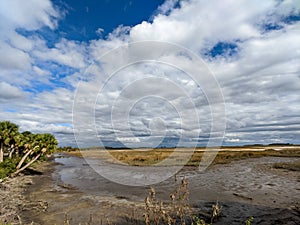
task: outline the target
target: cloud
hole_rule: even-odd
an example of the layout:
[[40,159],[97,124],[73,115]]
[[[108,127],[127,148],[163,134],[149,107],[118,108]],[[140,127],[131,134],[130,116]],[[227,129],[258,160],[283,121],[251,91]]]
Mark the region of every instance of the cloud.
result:
[[154,14],[152,19],[156,16],[160,14],[167,15],[171,12],[175,10],[173,9],[177,7],[176,6],[180,5],[180,1],[178,0],[166,0],[165,2],[158,7]]
[[32,51],[33,56],[39,60],[44,61],[49,61],[75,68],[81,68],[85,66],[86,65],[84,61],[85,61],[84,56],[85,58],[85,51],[84,46],[82,46],[74,41],[70,41],[65,39],[61,39],[58,43],[56,43],[54,47],[49,49],[46,45],[44,45],[35,50]]
[[10,100],[18,98],[21,98],[23,94],[24,94],[22,90],[21,90],[17,87],[11,85],[5,82],[0,82],[0,100]]
[[36,30],[44,26],[47,26],[53,29],[57,26],[57,19],[55,19],[59,17],[59,14],[57,10],[55,10],[51,2],[49,1],[30,0],[26,1],[26,5],[22,0],[12,0],[8,2],[1,1],[0,6],[0,10],[1,20],[0,24],[1,28],[5,28],[8,29],[13,30],[17,28],[23,28],[27,30]]
[[[16,0],[0,2],[0,53],[5,56],[0,58],[0,101],[5,102],[5,106],[1,110],[1,119],[7,119],[20,124],[21,130],[31,130],[35,132],[50,132],[55,134],[61,145],[75,145],[72,126],[76,125],[75,134],[82,133],[78,141],[83,145],[95,146],[100,144],[99,136],[104,143],[128,145],[132,147],[147,146],[175,145],[180,138],[185,145],[192,145],[199,141],[205,144],[209,137],[212,126],[212,112],[210,108],[220,103],[208,101],[207,95],[211,93],[211,84],[204,78],[198,83],[177,67],[184,65],[187,69],[191,59],[185,53],[175,54],[167,49],[154,62],[133,63],[120,70],[119,66],[134,59],[139,60],[156,52],[157,48],[131,48],[130,42],[150,40],[165,41],[184,47],[203,58],[204,62],[214,74],[222,90],[225,99],[227,128],[224,141],[231,144],[285,142],[298,142],[300,135],[298,131],[300,122],[299,112],[300,68],[299,20],[289,19],[294,15],[299,15],[299,7],[296,1],[216,1],[203,1],[193,0],[185,1],[167,0],[153,14],[151,20],[132,27],[121,25],[105,38],[100,37],[85,43],[61,38],[50,46],[46,37],[39,33],[47,26],[51,32],[59,31],[58,20],[63,19],[62,12],[49,1],[34,1],[24,4]],[[122,56],[102,58],[112,50],[124,44],[128,52]],[[172,65],[158,64],[158,60],[172,60]],[[77,113],[77,119],[72,121],[72,106]],[[102,34],[104,30],[100,28],[95,32]],[[229,52],[234,45],[234,53]],[[77,90],[78,82],[82,82]],[[79,92],[79,98],[74,99]]]
[[28,86],[33,81],[30,79],[37,81],[38,79],[37,75],[42,71],[35,70],[38,66],[36,60],[38,60],[32,56],[34,50],[49,50],[42,47],[45,45],[45,40],[36,33],[39,30],[45,27],[48,27],[53,30],[57,27],[58,20],[63,16],[59,11],[55,9],[51,1],[46,1],[30,0],[23,4],[25,2],[18,0],[13,0],[8,2],[2,1],[0,3],[0,54],[6,57],[1,57],[0,62],[0,69],[1,71],[0,76],[1,80],[15,84]]
[[[275,5],[275,2],[271,1],[267,1],[262,4],[258,4],[254,1],[248,2],[242,1],[238,3],[230,1],[220,3],[220,1],[211,1],[209,3],[193,0],[195,1],[181,1],[180,8],[173,9],[168,15],[160,14],[154,17],[153,22],[144,22],[131,29],[131,36],[133,41],[151,39],[174,42],[181,44],[194,50],[200,50],[206,46],[211,47],[220,40],[235,40],[239,39],[243,40],[252,37],[259,36],[259,31],[250,23],[256,23],[260,15],[270,9],[270,5]],[[172,5],[174,1],[169,1],[165,3],[163,11],[169,11],[168,8]]]
[[31,64],[30,60],[30,56],[25,52],[21,50],[14,48],[4,43],[0,43],[0,54],[6,57],[1,57],[0,61],[0,65],[1,69],[6,70],[14,69],[19,70],[24,70],[29,69]]
[[[244,128],[250,132],[255,126],[263,121],[276,124],[280,121],[285,121],[289,114],[296,114],[297,103],[294,98],[299,82],[299,67],[297,63],[299,59],[299,52],[292,50],[300,48],[297,40],[299,23],[285,23],[282,19],[300,11],[292,3],[288,4],[286,2],[279,4],[274,1],[266,1],[261,5],[254,2],[232,2],[234,1],[204,3],[200,1],[183,1],[175,7],[176,1],[168,1],[159,9],[159,13],[154,17],[152,22],[144,22],[130,29],[129,41],[154,40],[173,42],[185,46],[202,55],[215,74],[223,91],[226,103],[228,126],[227,134],[234,133],[236,129]],[[224,54],[216,58],[208,58],[202,53],[216,46],[220,42],[234,43],[238,46],[236,55]],[[255,138],[248,138],[241,133],[242,139],[237,132],[237,137],[228,140],[237,140],[241,143],[255,142]],[[264,24],[280,23],[283,29],[263,30]],[[141,114],[143,118],[150,118],[155,112],[155,106],[146,115],[142,113],[145,109],[136,110],[135,115]],[[203,99],[197,110],[201,114],[209,115],[209,109],[203,107]],[[154,87],[150,83],[132,89],[136,93],[147,90],[147,85]],[[211,121],[207,117],[203,123],[203,133],[207,134],[210,127],[207,123]],[[193,127],[193,119],[183,127],[184,132]],[[277,132],[266,127],[266,131],[269,130],[268,140],[272,143],[272,134]],[[114,87],[122,86],[122,79],[118,79]],[[285,128],[292,130],[291,126],[287,123]],[[130,75],[127,73],[126,79],[130,82]],[[179,75],[178,80],[184,81],[183,77]],[[295,118],[294,123],[299,123],[299,118]],[[137,116],[133,118],[138,121],[142,119]],[[166,123],[172,124],[170,117]],[[258,142],[263,142],[260,138],[256,137]],[[158,133],[158,131],[152,129],[152,133]],[[138,123],[134,123],[134,127],[138,127]],[[279,107],[274,107],[280,101]],[[173,81],[177,76],[172,76]],[[158,88],[160,83],[153,88]],[[292,109],[282,110],[287,107]],[[178,129],[178,124],[173,127]],[[146,128],[140,127],[140,131]],[[163,94],[156,91],[158,95]],[[289,139],[293,142],[296,139]]]
[[96,33],[101,39],[104,31],[104,29],[103,28],[99,28],[96,30]]

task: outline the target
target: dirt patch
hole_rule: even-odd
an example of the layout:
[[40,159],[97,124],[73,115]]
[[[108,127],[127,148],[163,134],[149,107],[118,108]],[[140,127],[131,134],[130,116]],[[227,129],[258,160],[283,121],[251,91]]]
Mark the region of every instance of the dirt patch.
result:
[[32,180],[30,176],[19,176],[21,177],[14,178],[10,178],[1,183],[0,184],[0,222],[5,223],[21,224],[21,219],[19,215],[21,210],[25,206],[26,202],[25,197],[24,199],[23,193],[26,187],[31,184]]
[[81,224],[117,224],[115,223],[126,224],[130,220],[137,217],[142,218],[143,207],[144,207],[142,203],[128,201],[127,196],[96,196],[82,192],[77,188],[71,185],[62,182],[58,173],[52,170],[58,165],[53,162],[49,167],[49,169],[44,171],[42,175],[38,176],[32,177],[32,184],[28,187],[24,193],[26,203],[20,213],[20,217],[23,223],[24,224],[37,225],[70,224],[74,225]]
[[[300,208],[295,206],[284,208],[269,206],[269,207],[252,204],[250,203],[252,202],[246,203],[232,202],[228,201],[224,202],[218,202],[222,208],[219,216],[215,220],[213,224],[216,225],[222,225],[226,224],[235,225],[244,225],[247,218],[253,217],[253,225],[259,224],[260,225],[298,225],[300,222]],[[201,208],[201,212],[198,215],[204,219],[206,214],[210,215],[211,210],[211,206],[215,202],[206,202],[195,205],[199,208]]]
[[26,192],[29,187],[33,185],[34,181],[37,177],[42,177],[44,173],[51,174],[54,168],[54,164],[51,160],[51,162],[44,162],[36,164],[34,169],[24,171],[24,174],[20,174],[19,176],[11,178],[6,178],[4,181],[0,182],[0,223],[19,224],[24,224],[22,217],[23,211],[30,207],[31,208],[45,208],[43,202],[29,201],[26,197]]

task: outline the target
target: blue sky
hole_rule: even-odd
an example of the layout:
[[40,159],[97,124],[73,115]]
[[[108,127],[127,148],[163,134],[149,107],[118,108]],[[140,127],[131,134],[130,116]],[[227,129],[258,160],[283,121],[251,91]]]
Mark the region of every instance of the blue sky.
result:
[[[53,3],[66,11],[65,18],[59,22],[59,33],[57,34],[58,38],[63,36],[68,39],[83,41],[87,41],[98,38],[101,36],[105,38],[106,35],[110,33],[121,24],[125,26],[133,26],[138,24],[145,20],[150,20],[152,15],[155,11],[163,2],[163,0],[146,1],[132,0],[131,1],[125,0],[114,1],[110,0],[97,1],[91,0],[86,1],[60,0],[55,0]],[[104,30],[100,34],[96,32],[99,28]]]
[[[220,135],[224,145],[265,144],[277,142],[286,143],[300,143],[300,93],[299,50],[300,8],[297,1],[227,1],[213,0],[208,2],[195,0],[112,1],[31,0],[26,4],[21,0],[0,1],[0,54],[5,57],[0,58],[0,119],[12,121],[20,125],[21,130],[30,130],[34,132],[49,132],[54,134],[62,146],[66,145],[93,146],[105,144],[116,147],[140,147],[175,146],[179,144],[183,146],[205,145],[215,135],[210,132],[214,124],[222,124],[214,116],[213,108],[222,103],[227,114],[221,115],[226,123],[225,136]],[[182,53],[172,55],[170,50],[154,59],[155,63],[140,62],[133,65],[129,64],[122,68],[116,67],[122,63],[129,62],[131,57],[144,58],[162,49],[149,46],[136,49],[128,43],[137,43],[150,40],[180,46]],[[177,66],[187,66],[189,51],[198,56],[203,62],[202,66],[206,73],[198,75],[202,83],[198,83]],[[204,87],[212,85],[206,83],[205,76],[212,77],[217,81],[216,91],[220,91],[222,98],[218,104],[209,101],[209,91]],[[114,111],[120,103],[123,108],[132,107],[127,111]],[[113,51],[119,47],[122,51],[122,58]],[[168,65],[161,63],[172,59],[173,64]],[[149,83],[148,77],[159,79]],[[114,73],[108,74],[111,68],[117,69]],[[186,106],[187,102],[191,102],[194,107]],[[104,55],[113,57],[105,59]],[[198,113],[193,118],[193,112]]]

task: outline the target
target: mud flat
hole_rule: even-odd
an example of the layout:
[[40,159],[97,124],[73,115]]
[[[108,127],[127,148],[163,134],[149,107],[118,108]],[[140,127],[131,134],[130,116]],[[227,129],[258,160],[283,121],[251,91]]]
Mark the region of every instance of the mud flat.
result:
[[[300,224],[300,172],[283,169],[277,169],[273,168],[274,163],[294,163],[299,161],[299,157],[262,157],[235,161],[230,163],[213,165],[204,172],[199,172],[196,167],[186,167],[179,172],[178,176],[187,178],[189,183],[190,197],[190,206],[200,212],[198,216],[207,215],[211,211],[211,207],[217,200],[222,208],[221,216],[213,224],[243,224],[248,217],[253,216],[254,220],[253,224]],[[149,191],[149,187],[134,187],[118,184],[105,179],[93,170],[83,158],[64,154],[57,155],[52,165],[41,175],[32,176],[32,184],[27,187],[25,197],[27,204],[39,205],[39,207],[28,207],[24,206],[20,214],[23,224],[64,224],[65,220],[70,220],[70,224],[84,224],[90,222],[90,224],[143,224],[144,200]],[[172,177],[154,186],[156,190],[158,198],[166,202],[169,200],[169,195],[174,189],[174,178]]]
[[[48,180],[50,184],[53,180],[47,176],[54,171],[55,167],[55,163],[50,158],[50,161],[36,164],[34,169],[30,169],[25,172],[25,174],[20,174],[19,176],[11,178],[6,178],[0,181],[0,224],[26,224],[23,220],[23,216],[24,212],[29,208],[32,210],[44,208],[46,202],[38,201],[32,201],[27,198],[26,190],[30,189],[33,184],[38,183],[39,178],[44,181]],[[44,182],[41,182],[40,185],[44,185]]]

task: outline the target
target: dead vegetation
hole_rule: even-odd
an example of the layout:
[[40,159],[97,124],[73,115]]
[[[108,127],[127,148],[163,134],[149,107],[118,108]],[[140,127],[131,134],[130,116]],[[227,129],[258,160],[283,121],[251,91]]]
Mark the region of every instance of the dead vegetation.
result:
[[189,200],[189,196],[188,183],[186,178],[184,177],[178,181],[177,175],[175,178],[175,187],[174,191],[170,195],[170,202],[164,202],[157,199],[155,189],[151,186],[149,194],[145,199],[145,210],[144,217],[146,225],[157,225],[161,224],[172,225],[178,225],[176,224],[184,225],[188,224],[203,225],[209,224],[212,225],[215,219],[220,216],[221,212],[221,208],[217,201],[212,207],[211,213],[204,218],[202,213],[199,212],[199,209],[194,209],[190,207]]
[[27,176],[22,176],[20,177],[10,178],[5,181],[0,183],[0,223],[9,224],[7,223],[14,224],[20,224],[22,223],[21,219],[19,215],[19,211],[24,207],[25,207],[25,199],[21,192],[23,192],[25,187],[29,184],[31,184],[31,178]]
[[[82,157],[90,157],[101,158],[109,160],[115,163],[121,163],[133,166],[149,166],[154,165],[161,162],[169,157],[173,159],[172,163],[179,165],[183,164],[182,159],[185,154],[187,154],[184,149],[173,155],[174,149],[154,149],[147,151],[148,150],[132,149],[128,150],[110,150],[108,151],[112,158],[108,158],[105,154],[102,154],[103,150],[89,150],[85,151],[68,153],[74,156]],[[212,164],[225,164],[237,160],[252,158],[267,157],[267,156],[278,157],[300,157],[300,147],[288,148],[283,148],[280,150],[273,150],[277,148],[261,148],[251,148],[235,147],[231,149],[229,148],[221,148],[214,160]],[[189,166],[198,166],[201,160],[204,153],[204,149],[197,149],[191,153],[191,156],[188,162],[183,165]],[[205,154],[215,154],[214,149],[207,149]],[[191,149],[186,149],[186,151],[191,151]]]
[[282,169],[292,171],[300,171],[300,159],[299,161],[284,163],[275,163],[273,166],[273,168],[278,169]]

